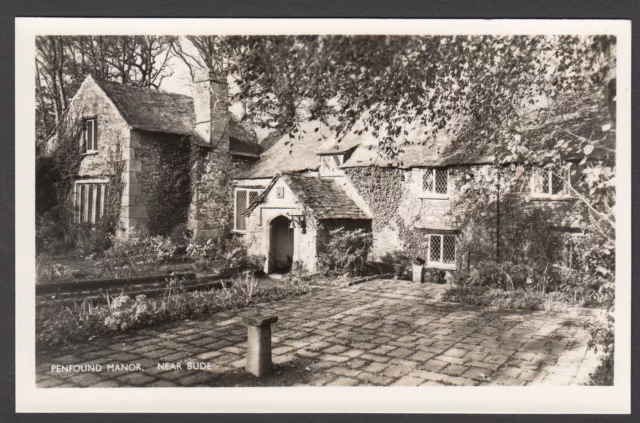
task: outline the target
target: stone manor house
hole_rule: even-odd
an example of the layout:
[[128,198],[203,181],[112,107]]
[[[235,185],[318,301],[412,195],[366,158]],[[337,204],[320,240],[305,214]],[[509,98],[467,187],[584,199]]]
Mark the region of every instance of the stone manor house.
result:
[[[250,253],[264,256],[266,272],[286,270],[296,261],[313,272],[330,230],[337,227],[360,228],[372,232],[374,243],[372,254],[377,258],[398,251],[424,259],[428,267],[454,271],[459,264],[456,242],[459,224],[452,209],[467,174],[491,167],[491,158],[467,158],[448,147],[452,140],[445,134],[427,143],[407,145],[397,160],[391,161],[378,152],[376,139],[369,135],[350,135],[340,140],[332,139],[327,128],[315,122],[302,123],[301,138],[271,135],[259,143],[254,131],[239,121],[228,111],[228,84],[207,73],[196,77],[193,97],[122,85],[88,76],[71,102],[68,115],[82,121],[82,158],[74,189],[76,213],[80,222],[95,223],[103,216],[109,181],[113,176],[108,165],[114,154],[123,161],[123,187],[117,235],[126,238],[134,229],[156,231],[155,225],[171,222],[186,224],[196,238],[204,239],[229,233],[246,241]],[[566,212],[575,202],[568,189],[572,176],[560,178],[550,173],[534,170],[521,177],[527,180],[521,193],[532,204],[549,209],[549,224],[568,233],[577,232]],[[591,130],[600,130],[601,118],[586,118]],[[407,137],[422,142],[417,131]]]

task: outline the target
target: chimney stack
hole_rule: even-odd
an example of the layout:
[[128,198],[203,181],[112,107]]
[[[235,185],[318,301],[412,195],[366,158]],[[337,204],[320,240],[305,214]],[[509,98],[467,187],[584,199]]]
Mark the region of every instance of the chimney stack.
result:
[[208,69],[196,70],[194,76],[194,98],[195,120],[195,130],[202,138],[207,143],[215,148],[219,148],[228,149],[228,140],[227,128],[229,121],[229,102],[228,95],[229,91],[227,82],[225,77],[217,74],[213,71]]
[[228,106],[228,85],[225,77],[221,77],[207,69],[194,73],[194,91],[195,131],[211,149],[202,149],[203,154],[199,158],[205,165],[194,186],[189,225],[196,239],[222,238],[232,227],[233,217],[233,195],[229,178],[231,170],[231,161],[229,153],[229,132],[228,127],[230,122]]

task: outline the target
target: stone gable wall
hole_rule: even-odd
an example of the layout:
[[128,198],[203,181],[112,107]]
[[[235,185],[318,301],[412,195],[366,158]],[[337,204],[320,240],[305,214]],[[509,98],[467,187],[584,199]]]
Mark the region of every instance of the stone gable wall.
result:
[[[317,234],[320,225],[303,206],[286,184],[284,180],[280,178],[267,195],[265,201],[252,212],[247,219],[247,232],[237,234],[247,246],[249,254],[264,256],[268,262],[269,246],[269,224],[276,216],[296,215],[305,214],[307,225],[305,234],[301,228],[294,228],[294,262],[301,261],[308,271],[315,272],[317,264]],[[262,179],[260,180],[238,180],[233,182],[235,186],[244,188],[253,187],[264,189],[269,183],[271,179]],[[284,189],[284,198],[277,198],[278,187]],[[269,270],[265,265],[265,271]]]
[[[120,152],[122,158],[128,159],[129,128],[115,107],[98,86],[91,80],[87,80],[75,97],[68,112],[72,119],[81,119],[91,117],[97,117],[98,152],[84,154],[78,171],[78,178],[97,178],[111,176],[111,170],[109,166],[109,160],[116,158],[116,154]],[[79,143],[78,148],[83,148]]]
[[[67,118],[73,120],[80,120],[84,118],[97,117],[97,127],[98,152],[83,154],[76,177],[77,180],[86,179],[98,179],[112,182],[116,176],[114,173],[119,166],[115,163],[120,163],[124,170],[122,176],[125,187],[120,196],[120,200],[114,200],[113,204],[120,209],[112,211],[117,215],[117,225],[115,229],[117,237],[126,237],[128,222],[128,210],[125,205],[128,201],[128,193],[126,188],[128,180],[130,161],[130,142],[131,130],[114,105],[93,80],[87,79],[71,102],[68,113]],[[82,149],[82,145],[78,143],[78,149]]]

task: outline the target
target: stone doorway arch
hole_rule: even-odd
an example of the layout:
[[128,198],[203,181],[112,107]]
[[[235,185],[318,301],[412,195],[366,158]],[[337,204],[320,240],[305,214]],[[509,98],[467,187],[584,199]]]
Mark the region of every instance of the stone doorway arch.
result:
[[291,220],[285,216],[279,215],[271,220],[269,224],[269,250],[268,273],[285,273],[290,271],[293,262],[294,252],[294,230],[291,226]]

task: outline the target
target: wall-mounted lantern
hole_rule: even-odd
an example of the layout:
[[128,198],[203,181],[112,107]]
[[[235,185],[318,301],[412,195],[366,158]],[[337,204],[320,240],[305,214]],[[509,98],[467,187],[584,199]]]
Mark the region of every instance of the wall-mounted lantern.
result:
[[304,215],[303,214],[297,215],[289,215],[287,212],[287,215],[290,219],[290,223],[289,227],[290,229],[297,228],[301,228],[302,230],[302,234],[306,234],[306,220]]

